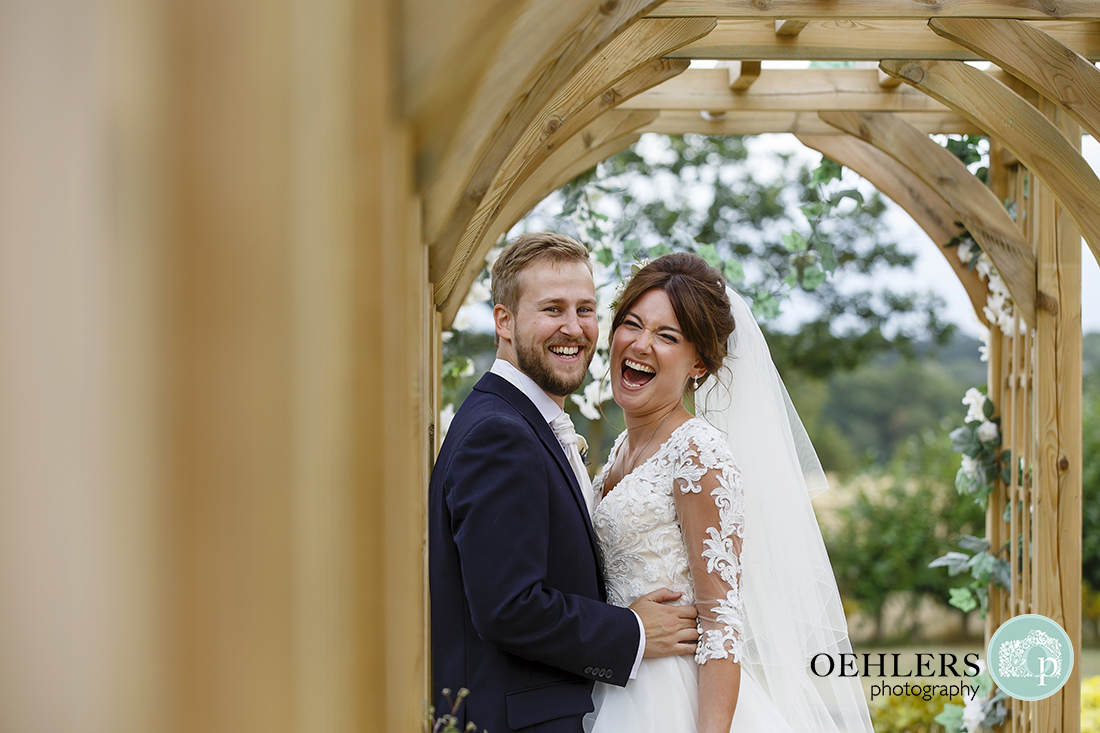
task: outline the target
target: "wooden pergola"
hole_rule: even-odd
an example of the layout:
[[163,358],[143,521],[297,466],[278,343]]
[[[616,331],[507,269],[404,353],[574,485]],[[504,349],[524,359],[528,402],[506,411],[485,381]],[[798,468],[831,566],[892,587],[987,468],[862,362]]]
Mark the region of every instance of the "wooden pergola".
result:
[[[1012,591],[991,593],[990,630],[1012,615],[1037,612],[1059,621],[1080,649],[1081,515],[1081,237],[1100,256],[1100,181],[1080,156],[1080,134],[1100,131],[1100,3],[1075,0],[291,0],[131,0],[78,4],[17,1],[0,6],[0,449],[0,726],[6,730],[172,731],[413,731],[429,696],[424,502],[436,440],[441,340],[493,243],[548,193],[648,132],[724,134],[787,132],[865,177],[908,212],[938,245],[967,229],[996,265],[1016,305],[1020,326],[1010,338],[993,328],[988,385],[1002,417],[1003,445],[1025,461],[992,497],[986,531],[993,545],[1012,547]],[[1014,704],[1009,730],[1079,731],[1079,676],[1042,703]],[[991,140],[989,187],[928,136],[935,133],[984,134]],[[942,247],[982,319],[987,285]],[[762,60],[871,61],[856,68],[761,69]],[[690,59],[720,60],[720,68],[688,69]]]

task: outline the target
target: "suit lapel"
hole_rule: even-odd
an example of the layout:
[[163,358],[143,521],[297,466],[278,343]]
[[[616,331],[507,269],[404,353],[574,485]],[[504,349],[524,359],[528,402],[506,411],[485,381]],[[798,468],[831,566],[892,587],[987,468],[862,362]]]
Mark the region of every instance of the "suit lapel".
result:
[[[585,527],[597,559],[600,557],[598,545],[585,500],[577,479],[560,444],[548,423],[543,419],[542,415],[527,396],[505,379],[493,373],[485,373],[473,389],[499,396],[515,409],[533,428],[548,452],[555,461],[564,476],[583,519]],[[602,567],[600,575],[602,586]]]

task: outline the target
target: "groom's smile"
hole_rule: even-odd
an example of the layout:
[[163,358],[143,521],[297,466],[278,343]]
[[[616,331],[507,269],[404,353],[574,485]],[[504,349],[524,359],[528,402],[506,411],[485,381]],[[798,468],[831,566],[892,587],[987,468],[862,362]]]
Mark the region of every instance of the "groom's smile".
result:
[[591,274],[585,264],[578,262],[557,263],[541,262],[526,268],[521,275],[521,292],[515,314],[510,318],[505,332],[497,331],[501,338],[510,341],[515,365],[551,396],[563,398],[577,390],[583,382],[589,365],[595,352],[598,333],[594,284]]

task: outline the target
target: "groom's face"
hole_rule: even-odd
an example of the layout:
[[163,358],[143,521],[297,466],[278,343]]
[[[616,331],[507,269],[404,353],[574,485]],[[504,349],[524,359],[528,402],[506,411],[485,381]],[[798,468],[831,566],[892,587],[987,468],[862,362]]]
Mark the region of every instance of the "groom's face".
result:
[[598,338],[598,326],[593,278],[587,266],[580,262],[538,262],[519,273],[521,291],[512,327],[512,341],[518,367],[549,394],[564,397],[577,390],[581,385],[595,351]]

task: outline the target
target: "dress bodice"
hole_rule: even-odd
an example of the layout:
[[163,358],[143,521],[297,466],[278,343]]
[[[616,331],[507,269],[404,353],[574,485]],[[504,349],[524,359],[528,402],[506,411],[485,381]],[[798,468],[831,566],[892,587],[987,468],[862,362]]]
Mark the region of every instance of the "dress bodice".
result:
[[739,657],[743,614],[740,553],[744,532],[744,499],[740,474],[723,433],[702,419],[694,418],[679,426],[653,456],[626,475],[609,495],[603,497],[603,485],[627,433],[619,435],[606,464],[593,483],[599,500],[592,517],[603,559],[603,567],[609,603],[626,607],[643,594],[665,586],[683,594],[680,603],[698,605],[703,633],[695,658],[700,662],[713,658]]

